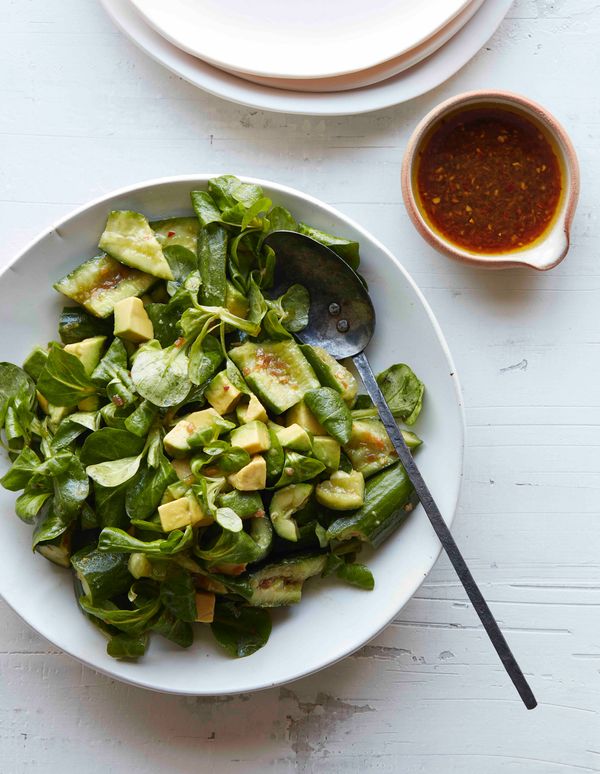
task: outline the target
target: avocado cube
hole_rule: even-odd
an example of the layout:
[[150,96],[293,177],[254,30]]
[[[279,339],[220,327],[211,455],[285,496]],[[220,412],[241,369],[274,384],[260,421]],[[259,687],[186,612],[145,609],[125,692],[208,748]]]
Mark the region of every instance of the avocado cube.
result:
[[141,552],[134,552],[130,554],[128,561],[128,569],[132,576],[137,579],[144,577],[152,577],[152,565],[145,554]]
[[212,623],[214,619],[215,602],[216,598],[214,593],[206,591],[198,591],[195,596],[196,612],[196,622],[207,623]]
[[326,435],[326,430],[323,428],[302,400],[286,412],[285,419],[287,427],[293,424],[298,424],[306,431],[315,435]]
[[270,449],[271,445],[269,430],[265,424],[257,421],[253,421],[246,424],[242,425],[231,432],[230,439],[231,445],[243,449],[252,455]]
[[87,397],[80,401],[77,405],[78,410],[84,412],[89,412],[98,410],[100,406],[100,399],[98,395],[92,395]]
[[266,488],[266,461],[262,456],[257,455],[252,458],[250,463],[241,469],[236,473],[229,476],[228,480],[231,486],[240,491],[257,491]]
[[354,469],[350,474],[339,470],[331,474],[330,480],[319,483],[316,488],[316,499],[323,506],[336,510],[352,510],[361,507],[364,503],[365,484],[363,475]]
[[314,436],[312,450],[313,456],[324,464],[329,472],[338,470],[340,463],[341,449],[340,445],[333,437],[326,436]]
[[243,424],[257,420],[265,423],[269,422],[267,413],[265,408],[258,398],[252,393],[248,404],[238,404],[236,411],[236,415],[239,422]]
[[185,527],[189,525],[199,525],[203,526],[212,522],[212,518],[205,513],[193,494],[190,492],[184,496],[170,502],[165,503],[159,506],[158,510],[162,528],[166,532]]
[[295,423],[276,431],[276,434],[281,446],[300,452],[306,452],[311,450],[312,446],[311,438],[304,428]]
[[191,468],[189,458],[176,459],[172,460],[172,466],[179,480],[187,484],[194,483],[195,480]]
[[221,422],[221,417],[213,408],[209,408],[189,414],[180,420],[166,435],[163,442],[165,450],[171,457],[184,457],[190,450],[189,441],[192,436],[200,430],[213,427],[217,429],[217,422]]
[[65,345],[63,350],[77,357],[83,365],[87,375],[91,375],[101,359],[107,337],[105,336],[95,336],[78,342]]
[[122,339],[136,343],[148,341],[154,337],[153,325],[148,315],[140,298],[134,297],[129,297],[117,302],[114,307],[114,335]]
[[221,371],[213,378],[205,392],[205,397],[208,402],[220,415],[224,415],[232,411],[242,397],[242,392],[237,389],[228,378],[225,371]]

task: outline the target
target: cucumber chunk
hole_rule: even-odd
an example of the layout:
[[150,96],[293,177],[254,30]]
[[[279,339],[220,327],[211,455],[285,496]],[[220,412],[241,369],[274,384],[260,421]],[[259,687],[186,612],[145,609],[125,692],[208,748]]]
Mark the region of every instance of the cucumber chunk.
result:
[[280,414],[298,403],[307,391],[318,388],[320,385],[312,368],[304,356],[299,346],[292,339],[287,341],[255,343],[248,342],[231,350],[230,357],[241,371],[246,381],[266,407],[275,413]]
[[299,539],[299,530],[296,521],[292,518],[294,514],[305,506],[313,491],[313,485],[304,483],[290,485],[278,490],[273,496],[270,507],[270,518],[276,533],[283,539],[295,542]]
[[344,451],[350,460],[354,469],[360,472],[367,477],[397,462],[397,454],[382,423],[376,419],[353,420],[350,439],[344,447]]
[[102,255],[85,262],[53,285],[55,289],[80,304],[96,317],[105,318],[111,314],[116,303],[124,298],[143,295],[156,281],[155,277],[124,265],[106,255]]
[[327,536],[329,540],[349,540],[356,538],[377,547],[404,521],[413,506],[412,498],[413,487],[404,469],[399,463],[372,477],[366,484],[364,505],[357,510],[337,519],[328,529]]
[[361,507],[364,503],[365,482],[362,474],[355,470],[350,473],[338,470],[332,474],[329,480],[318,483],[316,490],[316,499],[322,505],[333,510],[352,510]]
[[131,211],[112,211],[109,216],[103,233],[99,242],[99,247],[118,261],[131,267],[145,272],[153,276],[172,281],[173,276],[169,265],[163,254],[160,244],[147,220],[142,214]]
[[314,370],[322,385],[332,388],[339,392],[346,403],[352,405],[356,397],[358,389],[357,381],[353,374],[333,357],[324,348],[308,345],[301,345],[302,351]]
[[200,225],[196,217],[177,217],[150,222],[149,225],[154,232],[157,240],[162,247],[179,246],[186,248],[196,255],[197,249],[198,236]]
[[287,558],[276,564],[268,565],[248,576],[252,593],[249,602],[252,606],[261,607],[276,607],[299,603],[304,581],[311,577],[322,573],[326,562],[326,554],[310,554]]

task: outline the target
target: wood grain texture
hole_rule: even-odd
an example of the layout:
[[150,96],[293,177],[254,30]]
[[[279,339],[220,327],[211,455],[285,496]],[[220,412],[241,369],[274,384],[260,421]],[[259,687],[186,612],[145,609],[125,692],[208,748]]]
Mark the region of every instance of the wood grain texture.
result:
[[[468,428],[465,482],[454,533],[536,692],[541,706],[530,714],[523,710],[444,557],[392,626],[359,653],[332,668],[287,687],[248,696],[200,699],[156,695],[115,683],[66,657],[36,635],[5,604],[0,607],[0,772],[128,771],[309,772],[401,772],[411,774],[574,774],[600,771],[600,401],[598,389],[600,346],[599,182],[600,160],[600,7],[595,0],[518,0],[496,35],[469,65],[445,85],[411,103],[367,116],[322,119],[271,114],[231,105],[197,91],[145,57],[116,31],[94,0],[3,0],[0,33],[0,260],[4,263],[40,230],[78,204],[115,187],[156,176],[199,171],[229,171],[274,179],[315,194],[358,219],[400,257],[430,301],[447,335],[464,387]],[[449,262],[429,249],[412,229],[401,202],[399,168],[405,142],[417,119],[444,97],[479,86],[517,90],[542,102],[564,122],[579,152],[584,180],[570,254],[563,264],[546,276],[527,271],[488,273]]]

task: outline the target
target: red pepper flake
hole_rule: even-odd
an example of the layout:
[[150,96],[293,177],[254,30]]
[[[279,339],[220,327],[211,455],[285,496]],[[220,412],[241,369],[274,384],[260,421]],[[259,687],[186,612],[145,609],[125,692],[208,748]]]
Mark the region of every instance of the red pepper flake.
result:
[[181,337],[180,337],[174,342],[174,346],[177,348],[181,348],[185,343],[185,338]]
[[548,228],[559,205],[562,186],[560,166],[551,143],[533,122],[511,111],[498,108],[482,108],[459,112],[438,125],[421,151],[417,179],[421,205],[428,219],[439,232],[457,245],[477,253],[497,253],[518,249],[534,241]]
[[168,231],[167,236],[169,238],[175,237],[176,233],[175,231]]
[[224,385],[223,388],[224,392],[225,392],[229,391],[230,387],[230,385]]
[[116,395],[112,397],[112,400],[113,404],[120,408],[121,407],[123,406],[125,402],[120,396]]

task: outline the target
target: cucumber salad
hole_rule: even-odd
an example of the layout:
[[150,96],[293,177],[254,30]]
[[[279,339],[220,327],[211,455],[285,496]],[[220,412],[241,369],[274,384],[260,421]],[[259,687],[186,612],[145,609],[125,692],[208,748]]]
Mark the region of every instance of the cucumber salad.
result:
[[[228,175],[211,180],[206,191],[191,191],[194,216],[152,221],[133,211],[111,211],[99,240],[99,253],[56,282],[55,289],[71,300],[58,319],[58,341],[34,348],[22,366],[0,363],[0,430],[11,463],[0,483],[17,495],[15,514],[33,528],[32,547],[40,555],[72,572],[81,611],[108,637],[107,654],[120,659],[135,659],[145,654],[152,631],[185,648],[192,644],[196,622],[210,625],[217,642],[232,656],[248,656],[267,643],[271,628],[269,608],[298,604],[307,578],[330,576],[365,590],[374,588],[373,574],[357,558],[363,545],[377,546],[400,525],[414,504],[414,492],[369,398],[361,393],[354,374],[322,349],[300,343],[295,335],[307,325],[311,298],[298,283],[275,299],[270,292],[276,255],[262,243],[267,233],[281,228],[302,232],[326,244],[357,270],[359,262],[358,244],[295,221],[287,210],[270,202],[260,187]],[[377,378],[397,421],[411,427],[420,411],[425,387],[406,364],[394,364]],[[402,430],[411,449],[422,443],[412,431]]]

